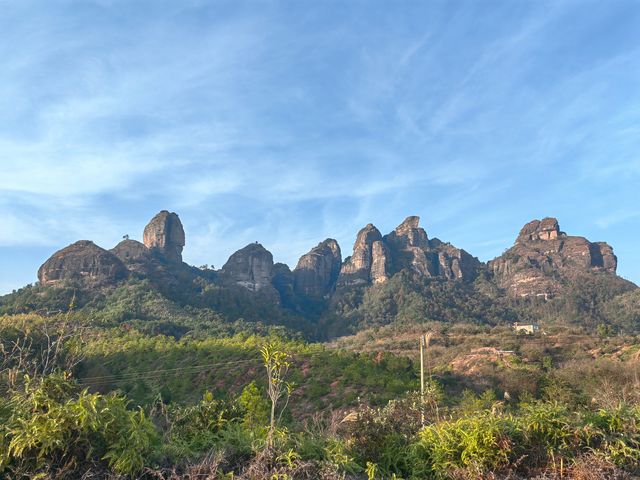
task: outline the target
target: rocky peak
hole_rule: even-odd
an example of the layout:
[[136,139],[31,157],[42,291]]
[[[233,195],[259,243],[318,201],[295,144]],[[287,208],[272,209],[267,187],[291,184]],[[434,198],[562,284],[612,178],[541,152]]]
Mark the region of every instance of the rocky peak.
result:
[[38,277],[41,284],[46,285],[54,285],[66,282],[76,283],[84,287],[99,287],[113,285],[129,276],[127,269],[118,257],[88,240],[80,240],[54,253],[38,270]]
[[119,242],[113,249],[109,250],[118,257],[122,261],[125,263],[146,262],[150,256],[150,251],[144,244],[138,241],[130,239],[126,239]]
[[428,277],[439,277],[453,280],[457,279],[470,280],[476,277],[478,270],[481,266],[480,262],[465,251],[437,239],[429,240],[426,231],[419,227],[419,216],[409,216],[392,232],[383,238],[390,250],[394,273],[405,268]]
[[294,290],[299,295],[315,298],[321,298],[329,294],[335,285],[337,279],[340,272],[342,261],[340,248],[336,240],[332,239],[326,239],[300,258],[296,267],[293,272],[294,280]]
[[507,290],[512,296],[549,298],[563,292],[563,280],[574,278],[580,274],[600,272],[615,274],[617,266],[617,259],[609,245],[603,242],[593,243],[583,237],[568,235],[560,230],[558,222],[555,218],[546,218],[542,220],[534,220],[526,224],[521,230],[514,245],[502,255],[489,262],[489,268],[493,272],[498,284]]
[[159,275],[159,272],[166,270],[171,266],[175,266],[175,264],[167,264],[155,258],[151,251],[142,243],[138,241],[130,239],[124,239],[109,251],[117,256],[129,270],[144,277],[154,278],[158,277],[166,282],[166,275]]
[[364,246],[372,244],[375,241],[382,239],[382,235],[378,229],[371,223],[369,223],[358,232],[354,246],[354,251]]
[[448,279],[473,280],[482,266],[478,260],[462,250],[436,239],[430,241],[425,230],[419,226],[420,217],[416,216],[409,216],[393,231],[383,237],[373,225],[369,224],[359,232],[354,248],[354,254],[343,263],[338,285],[351,285],[383,282],[396,272],[406,269],[428,277],[440,277]]
[[353,254],[347,258],[341,268],[338,283],[341,285],[352,285],[374,283],[385,281],[388,277],[389,258],[387,249],[382,240],[382,236],[379,230],[372,224],[368,224],[362,229],[358,233],[353,249]]
[[182,251],[185,244],[185,234],[180,220],[177,214],[175,213],[162,210],[148,223],[144,230],[143,239],[145,246],[152,251],[160,253],[163,257],[172,262],[182,262]]
[[260,244],[256,242],[248,245],[232,254],[228,260],[222,268],[222,275],[229,281],[252,291],[258,291],[268,287],[273,288],[271,282],[274,264],[272,254]]
[[409,216],[392,232],[384,238],[389,243],[394,245],[399,248],[405,248],[409,247],[424,248],[428,247],[428,237],[426,231],[422,228],[419,227],[420,216]]
[[420,217],[418,216],[409,216],[405,218],[405,220],[397,227],[396,228],[396,232],[401,231],[405,231],[419,228]]
[[615,274],[617,269],[617,258],[614,253],[612,247],[605,242],[595,242],[592,246],[592,250],[598,253],[594,253],[595,264],[600,267],[606,272]]
[[556,218],[548,217],[541,220],[534,220],[526,224],[521,230],[516,241],[518,243],[523,243],[541,240],[553,240],[567,235],[561,232]]

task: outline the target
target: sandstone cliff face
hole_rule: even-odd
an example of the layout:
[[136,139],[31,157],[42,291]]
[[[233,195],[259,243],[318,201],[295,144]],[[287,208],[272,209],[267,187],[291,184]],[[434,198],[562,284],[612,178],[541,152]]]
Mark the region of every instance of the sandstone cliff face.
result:
[[144,243],[128,239],[122,241],[110,251],[105,250],[88,241],[80,241],[56,253],[40,267],[39,276],[41,283],[49,285],[67,280],[76,282],[87,288],[112,285],[134,273],[139,276],[149,278],[157,284],[170,286],[193,277],[192,269],[182,262],[182,250],[185,243],[184,231],[177,215],[163,210],[154,217],[144,229]]
[[560,231],[558,221],[554,218],[548,217],[541,220],[534,220],[526,224],[521,230],[515,243],[525,243],[538,240],[554,240],[561,236],[566,237],[565,233]]
[[222,275],[227,282],[233,283],[239,285],[252,291],[258,291],[269,288],[273,288],[271,283],[274,265],[272,254],[258,243],[248,245],[242,249],[234,252],[222,268]]
[[38,270],[38,277],[41,284],[46,285],[54,285],[69,282],[75,283],[83,287],[91,288],[112,285],[127,278],[128,270],[117,256],[89,241],[83,240],[75,243],[53,254]]
[[423,228],[419,227],[420,218],[417,216],[409,216],[392,232],[385,236],[385,241],[396,249],[400,250],[410,248],[416,248],[425,249],[429,248],[428,237],[426,232]]
[[287,265],[283,263],[275,263],[273,267],[273,273],[271,281],[272,284],[279,294],[282,305],[291,308],[295,307],[294,278],[293,274]]
[[142,243],[131,239],[124,239],[112,249],[110,251],[125,263],[144,263],[150,260],[151,254],[150,250]]
[[[492,273],[496,284],[513,296],[550,298],[562,292],[565,285],[579,285],[578,277],[598,272],[615,276],[617,261],[612,248],[604,242],[591,242],[582,237],[568,235],[561,231],[557,219],[551,218],[531,221],[522,228],[513,246],[486,266],[465,251],[435,238],[430,239],[416,216],[407,217],[398,227],[383,237],[375,225],[369,224],[358,233],[351,256],[342,263],[340,247],[334,239],[327,239],[302,256],[293,272],[284,264],[274,264],[272,255],[260,243],[251,244],[233,254],[219,272],[201,271],[182,262],[182,250],[185,244],[185,235],[178,215],[163,210],[154,217],[144,229],[144,243],[126,239],[108,252],[89,241],[77,242],[57,252],[40,267],[38,277],[43,286],[72,282],[81,287],[92,288],[116,285],[130,276],[149,279],[156,288],[170,291],[178,286],[187,286],[195,281],[216,283],[223,287],[240,286],[254,292],[260,292],[261,297],[299,311],[309,307],[316,308],[338,288],[361,285],[366,286],[383,282],[403,268],[427,277],[448,280],[473,281],[481,270],[488,269]],[[608,277],[597,277],[608,281]]]
[[148,279],[159,288],[172,288],[189,283],[197,276],[204,275],[201,271],[182,262],[182,250],[185,244],[185,234],[178,216],[163,209],[147,225],[144,230],[143,236],[145,243],[130,239],[123,240],[111,250],[123,263],[129,271]]
[[174,263],[168,264],[159,260],[153,252],[140,242],[130,239],[126,239],[117,244],[118,245],[109,251],[119,258],[129,271],[133,272],[141,276],[167,283],[174,283],[170,271],[178,265]]
[[489,262],[489,268],[493,273],[499,286],[506,289],[512,296],[550,298],[562,292],[562,281],[586,272],[603,272],[615,274],[617,266],[617,260],[611,247],[603,242],[593,243],[582,237],[568,235],[560,230],[557,219],[552,218],[528,222],[521,230],[514,245],[502,255]]
[[384,237],[384,241],[388,244],[391,252],[394,273],[403,269],[408,269],[428,277],[443,278],[451,280],[473,280],[482,266],[478,260],[463,250],[459,249],[448,243],[444,243],[436,238],[429,240],[426,231],[419,226],[419,217],[410,216],[392,232]]
[[294,290],[296,294],[317,299],[323,298],[329,294],[333,289],[338,278],[340,272],[342,261],[340,248],[335,239],[326,239],[300,258],[296,267],[293,272],[294,284]]
[[384,282],[389,278],[391,267],[390,262],[391,262],[389,250],[382,240],[377,240],[372,243],[371,254],[371,258],[370,281],[375,284]]
[[382,237],[377,228],[370,224],[359,232],[354,248],[353,255],[347,259],[343,265],[338,282],[338,286],[359,285],[383,282],[400,270],[407,269],[428,277],[435,277],[448,279],[474,280],[482,266],[480,262],[465,251],[437,239],[429,240],[426,231],[419,226],[419,217],[410,215],[394,231]]
[[347,258],[341,268],[338,280],[338,284],[342,286],[353,285],[358,285],[383,282],[388,278],[388,268],[389,264],[387,247],[382,243],[382,236],[378,229],[372,224],[369,224],[360,230],[353,248],[353,254]]
[[457,248],[450,244],[439,242],[437,246],[435,245],[437,238],[430,241],[432,247],[438,254],[438,266],[437,275],[449,279],[474,280],[478,274],[479,270],[483,268],[481,262],[464,250]]
[[171,262],[182,262],[182,251],[185,244],[185,234],[180,220],[177,214],[163,210],[156,215],[147,225],[144,230],[143,238],[144,244],[149,250],[159,253],[166,259]]
[[437,256],[430,251],[428,237],[425,230],[419,227],[419,217],[415,216],[410,216],[405,219],[395,230],[384,237],[384,241],[389,247],[391,253],[393,270],[395,272],[405,269],[409,269],[426,276],[435,276],[434,274],[437,269]]

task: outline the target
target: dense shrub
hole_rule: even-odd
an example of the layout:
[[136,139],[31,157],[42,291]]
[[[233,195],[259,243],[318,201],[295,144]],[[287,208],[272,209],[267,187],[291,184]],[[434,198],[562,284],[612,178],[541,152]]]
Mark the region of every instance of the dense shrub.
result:
[[448,473],[455,469],[467,469],[479,475],[491,471],[499,470],[507,465],[513,451],[512,439],[514,426],[508,417],[495,415],[488,411],[483,411],[472,416],[464,417],[454,421],[444,422],[429,426],[420,432],[418,444],[414,447],[419,455],[424,455],[425,462],[420,466],[428,465],[422,474],[430,474],[438,478],[446,478]]
[[237,418],[237,413],[222,401],[214,399],[213,394],[207,391],[199,402],[193,405],[184,406],[180,405],[172,405],[160,411],[164,414],[164,422],[163,452],[171,463],[175,463],[186,460],[194,460],[206,453],[219,443],[223,431],[229,422]]
[[6,474],[18,476],[20,472],[32,474],[39,472],[57,475],[70,474],[74,471],[80,471],[88,463],[104,462],[117,473],[132,474],[141,471],[156,439],[155,429],[142,410],[128,410],[126,398],[116,394],[102,395],[79,391],[74,383],[65,374],[54,374],[37,380],[27,380],[23,391],[13,392],[3,405],[0,429],[0,467]]

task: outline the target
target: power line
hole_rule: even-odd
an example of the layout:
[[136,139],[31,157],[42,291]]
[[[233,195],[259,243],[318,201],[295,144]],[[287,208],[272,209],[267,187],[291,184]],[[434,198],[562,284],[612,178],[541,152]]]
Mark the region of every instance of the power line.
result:
[[[155,379],[164,375],[169,375],[181,373],[198,373],[209,368],[250,364],[254,364],[257,366],[262,366],[262,360],[258,358],[212,363],[208,364],[187,366],[164,369],[157,369],[140,372],[136,372],[89,377],[85,377],[77,380],[78,384],[85,387],[96,386],[107,383],[125,380]],[[307,357],[320,355],[331,352],[331,350],[321,350],[323,351],[300,353],[291,356],[292,362],[302,357]],[[10,389],[8,388],[0,389],[0,394],[6,394]]]
[[249,359],[245,360],[241,360],[200,365],[185,366],[167,369],[158,369],[140,372],[135,372],[120,374],[116,374],[93,377],[85,377],[80,379],[79,383],[83,384],[108,382],[114,380],[128,380],[142,378],[149,376],[164,375],[174,373],[198,373],[198,371],[221,366],[230,365],[240,365],[250,363],[257,364],[258,359]]
[[[199,365],[193,365],[162,369],[161,368],[145,371],[89,377],[84,377],[79,380],[79,384],[97,384],[120,380],[133,380],[145,378],[151,378],[160,375],[176,373],[196,373],[211,368],[226,366],[232,366],[248,364],[254,364],[261,367],[262,363],[260,358],[249,359],[221,362]],[[291,355],[291,359],[295,361],[298,357],[306,357],[320,355],[330,352],[330,350],[322,350],[324,351],[302,353]]]

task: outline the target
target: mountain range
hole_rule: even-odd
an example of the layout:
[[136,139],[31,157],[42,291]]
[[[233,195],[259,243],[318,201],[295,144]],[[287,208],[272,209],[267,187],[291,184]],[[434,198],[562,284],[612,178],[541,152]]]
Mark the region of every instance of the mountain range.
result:
[[[227,323],[239,320],[283,325],[317,338],[327,338],[393,322],[456,321],[496,324],[515,321],[558,321],[587,325],[610,324],[620,329],[635,330],[640,324],[638,286],[616,275],[617,259],[610,245],[563,233],[556,218],[535,219],[523,226],[514,244],[498,257],[485,263],[464,250],[436,238],[429,238],[416,216],[410,216],[385,236],[371,223],[357,233],[351,254],[345,258],[337,241],[328,237],[301,257],[294,269],[282,263],[274,263],[272,254],[259,243],[252,243],[233,253],[221,269],[197,268],[182,261],[186,237],[179,215],[163,210],[153,217],[143,230],[143,243],[126,238],[109,251],[87,240],[78,241],[54,253],[38,270],[38,283],[1,298],[0,307],[4,312],[63,308],[72,294],[79,307],[99,310],[108,307],[116,293],[137,288],[150,292],[188,317],[202,318],[204,311]],[[129,320],[174,321],[176,315],[143,313]]]

